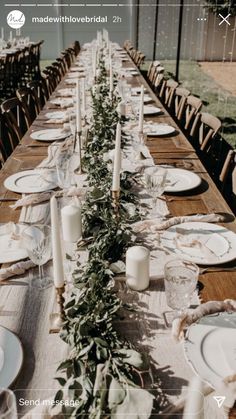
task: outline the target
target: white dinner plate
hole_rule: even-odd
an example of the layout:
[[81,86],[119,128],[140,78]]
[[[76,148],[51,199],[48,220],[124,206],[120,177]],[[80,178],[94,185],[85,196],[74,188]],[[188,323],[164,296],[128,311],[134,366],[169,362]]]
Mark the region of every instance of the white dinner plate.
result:
[[129,70],[129,74],[133,76],[139,76],[140,74],[138,71],[134,70],[130,71]]
[[63,107],[64,108],[70,107],[74,105],[73,98],[62,98],[58,97],[60,98],[55,98],[50,100],[49,102],[52,104]]
[[61,96],[70,96],[70,97],[74,95],[74,93],[75,93],[73,88],[65,88],[57,90],[57,92],[55,92]]
[[[153,101],[152,97],[147,94],[145,94],[143,100],[144,98],[144,103],[148,103]],[[135,102],[139,102],[140,100],[140,96],[132,96],[132,100]]]
[[216,224],[204,222],[188,222],[169,227],[161,236],[161,241],[162,245],[169,253],[198,264],[203,265],[217,265],[229,262],[236,258],[236,235],[234,232]]
[[204,381],[214,388],[217,388],[224,378],[235,373],[236,369],[236,359],[235,355],[236,351],[236,313],[228,313],[224,312],[213,315],[205,316],[199,320],[199,322],[192,324],[188,329],[185,342],[184,340],[184,351],[187,361],[190,363],[194,370],[201,378]]
[[[135,87],[131,88],[131,93],[134,94],[140,94],[141,92],[141,87],[139,86],[137,87]],[[147,90],[148,89],[144,88],[144,92],[147,92]]]
[[53,189],[57,187],[56,171],[44,169],[40,170],[34,169],[36,170],[29,170],[16,173],[10,176],[4,181],[4,185],[6,189],[19,193],[37,193],[47,191]]
[[157,123],[155,124],[145,124],[145,133],[149,136],[164,136],[169,135],[175,132],[176,131],[175,128],[167,124],[163,123]]
[[25,226],[19,224],[15,224],[10,222],[10,223],[0,225],[0,246],[1,250],[0,255],[0,263],[9,263],[16,262],[20,260],[25,259],[28,255],[27,251],[23,249],[19,240],[14,240],[14,234],[20,234]]
[[163,111],[159,108],[154,106],[150,106],[146,105],[148,106],[144,106],[144,115],[148,116],[149,115],[154,115],[162,112]]
[[67,116],[66,112],[60,111],[57,111],[53,112],[49,112],[45,114],[45,117],[49,119],[56,119],[60,120],[59,119],[63,120]]
[[0,388],[8,388],[14,381],[17,377],[22,367],[23,363],[23,349],[20,341],[18,337],[13,333],[9,330],[0,325],[0,344],[2,359],[3,363],[0,372]]
[[165,192],[170,192],[172,193],[188,191],[197,187],[201,184],[201,180],[200,176],[188,170],[171,167],[166,167],[167,171],[167,185],[165,188]]
[[61,140],[66,138],[68,134],[68,132],[66,132],[61,129],[44,129],[46,130],[41,130],[32,132],[30,135],[31,138],[35,140],[42,141],[50,141]]
[[78,78],[74,78],[70,77],[72,78],[65,79],[65,83],[67,84],[71,84],[75,85],[77,82]]

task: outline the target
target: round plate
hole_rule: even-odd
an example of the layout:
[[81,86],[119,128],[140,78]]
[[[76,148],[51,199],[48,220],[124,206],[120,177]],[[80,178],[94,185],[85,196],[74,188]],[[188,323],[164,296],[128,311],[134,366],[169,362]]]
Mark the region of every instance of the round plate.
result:
[[3,361],[2,369],[0,369],[0,388],[8,388],[14,381],[17,377],[21,369],[23,362],[23,349],[20,341],[18,337],[13,333],[9,330],[0,325],[0,347],[2,350],[1,355],[2,353]]
[[159,108],[154,106],[144,106],[144,115],[154,115],[162,112],[163,111]]
[[58,111],[54,112],[49,112],[45,114],[45,117],[49,119],[62,119],[62,120],[67,116],[65,112],[61,111]]
[[196,174],[190,171],[185,169],[171,168],[167,167],[167,181],[168,183],[165,189],[165,192],[169,192],[174,193],[187,191],[193,189],[197,187],[201,184],[201,177]]
[[37,193],[47,191],[53,189],[57,187],[56,177],[56,173],[54,171],[45,169],[41,170],[34,169],[36,170],[31,170],[19,172],[12,175],[5,179],[4,184],[5,188],[14,192],[21,193]]
[[14,240],[12,237],[13,233],[20,234],[25,226],[18,224],[19,225],[13,223],[4,224],[0,225],[0,246],[1,250],[0,255],[0,263],[10,263],[19,261],[28,257],[28,252],[24,249],[22,249],[20,240]]
[[68,84],[76,84],[78,79],[79,78],[74,78],[70,77],[72,78],[65,79],[65,83]]
[[161,124],[155,124],[145,125],[145,132],[147,135],[148,136],[164,136],[169,135],[175,132],[175,128],[167,124],[163,124],[159,123]]
[[224,378],[236,372],[236,359],[235,355],[236,349],[236,313],[218,313],[215,315],[205,316],[197,323],[192,324],[188,329],[186,339],[184,343],[184,351],[186,359],[190,363],[194,370],[200,377],[214,388],[217,388]]
[[[148,103],[153,101],[152,97],[147,94],[145,94],[143,100],[144,98],[144,103]],[[140,96],[134,96],[133,95],[132,100],[136,102],[140,101]]]
[[202,265],[217,265],[229,262],[236,258],[236,233],[216,224],[204,222],[188,222],[173,226],[162,233],[161,238],[162,246],[170,253],[195,263]]
[[[140,87],[135,87],[131,88],[131,93],[134,94],[140,94],[141,92],[141,87],[139,86]],[[144,92],[147,92],[147,90],[148,89],[144,88]]]
[[68,132],[65,132],[60,129],[44,129],[46,130],[41,130],[32,132],[30,135],[31,138],[35,140],[42,141],[53,141],[65,139],[65,138],[68,134]]

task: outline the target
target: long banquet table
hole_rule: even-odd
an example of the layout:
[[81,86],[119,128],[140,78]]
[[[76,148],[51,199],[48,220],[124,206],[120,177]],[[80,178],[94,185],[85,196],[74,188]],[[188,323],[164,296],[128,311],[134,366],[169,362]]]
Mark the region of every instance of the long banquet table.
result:
[[[24,351],[24,359],[23,368],[13,386],[17,396],[29,400],[42,399],[53,396],[58,385],[54,379],[58,365],[67,353],[67,348],[57,334],[49,334],[49,316],[52,311],[52,305],[54,289],[50,288],[42,292],[28,286],[28,273],[20,277],[12,279],[8,285],[0,284],[0,323],[18,335],[22,343]],[[176,127],[178,134],[164,138],[148,138],[148,146],[156,164],[172,164],[180,168],[187,168],[200,175],[203,181],[197,189],[187,194],[166,195],[167,204],[172,216],[214,212],[227,214],[227,221],[222,225],[236,232],[236,224],[234,216],[199,159],[185,136],[179,129],[159,100],[153,93],[141,74],[129,80],[132,86],[145,85],[155,104],[162,109],[164,114],[150,119],[160,122],[165,122]],[[57,125],[44,124],[44,115],[46,111],[57,107],[47,103],[4,166],[0,173],[0,195],[10,201],[0,202],[0,222],[19,221],[20,209],[12,210],[9,206],[18,195],[5,189],[3,183],[8,176],[18,171],[34,168],[47,156],[47,143],[42,144],[30,138],[30,133],[35,130],[45,128],[56,128]],[[217,300],[223,300],[227,298],[235,298],[236,292],[236,271],[234,272],[211,272],[200,276],[200,297],[202,301]],[[180,367],[175,371],[175,375],[171,376],[171,366],[175,359],[169,359],[169,365],[158,365],[156,373],[158,377],[165,381],[165,389],[171,389],[175,388],[177,399],[182,393],[181,387],[187,385],[187,381],[193,374],[191,368],[185,365],[188,370],[187,377]],[[168,348],[165,340],[170,331],[165,329],[162,319],[155,318],[154,313],[155,302],[151,294],[145,293],[146,315],[150,315],[149,327],[154,334],[159,327],[162,333],[154,342],[159,355],[166,351],[168,357]],[[143,335],[148,335],[147,323],[141,321],[140,316],[138,321],[132,320],[129,324],[129,334],[134,340]],[[19,414],[26,413],[32,406],[19,406]],[[182,348],[177,348],[176,358],[183,359]],[[67,87],[63,79],[56,89]],[[130,62],[125,62],[123,66],[130,66]],[[151,291],[156,285],[151,285]]]

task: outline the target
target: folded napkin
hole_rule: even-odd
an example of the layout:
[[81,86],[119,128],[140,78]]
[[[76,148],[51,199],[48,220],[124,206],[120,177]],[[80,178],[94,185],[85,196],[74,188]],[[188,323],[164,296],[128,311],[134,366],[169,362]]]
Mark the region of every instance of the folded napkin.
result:
[[47,124],[60,124],[65,123],[69,121],[69,117],[66,117],[62,119],[50,119],[44,122]]
[[16,208],[28,206],[38,204],[47,201],[49,201],[53,194],[57,197],[63,197],[61,196],[70,197],[76,196],[78,197],[82,197],[86,194],[86,190],[84,188],[76,187],[71,187],[71,188],[63,190],[57,191],[51,191],[47,192],[30,194],[23,197],[17,201],[16,201],[14,205],[10,206],[11,208],[15,210]]
[[176,341],[181,340],[184,336],[184,329],[192,324],[196,322],[201,318],[205,316],[213,314],[219,312],[225,312],[223,311],[229,312],[236,311],[236,300],[227,299],[223,301],[210,301],[201,305],[194,309],[188,309],[182,314],[178,317],[173,320],[172,327],[172,335]]
[[1,268],[0,271],[0,281],[2,281],[7,279],[13,276],[18,275],[24,274],[26,271],[35,266],[35,265],[32,261],[28,260],[29,261],[21,261],[10,266],[6,268]]
[[224,221],[224,217],[218,214],[212,213],[214,214],[200,214],[189,216],[184,216],[174,217],[166,221],[160,223],[158,220],[152,220],[152,224],[148,224],[151,231],[155,231],[168,229],[170,227],[175,225],[184,223],[189,222],[222,222]]

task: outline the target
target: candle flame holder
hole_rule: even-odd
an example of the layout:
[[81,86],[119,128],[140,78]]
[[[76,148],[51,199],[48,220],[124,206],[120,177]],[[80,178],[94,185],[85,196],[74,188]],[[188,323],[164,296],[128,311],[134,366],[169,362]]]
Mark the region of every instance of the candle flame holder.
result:
[[119,216],[119,202],[120,194],[120,190],[112,190],[112,200],[114,211],[115,216],[118,220]]
[[56,298],[57,304],[59,307],[59,312],[50,314],[50,333],[59,333],[61,329],[62,325],[65,320],[65,311],[64,307],[65,299],[63,294],[65,293],[65,285],[61,286],[63,287],[56,287]]

